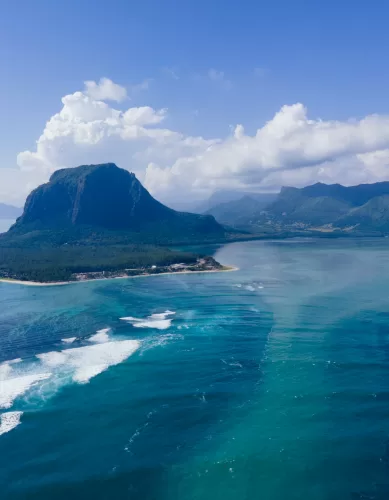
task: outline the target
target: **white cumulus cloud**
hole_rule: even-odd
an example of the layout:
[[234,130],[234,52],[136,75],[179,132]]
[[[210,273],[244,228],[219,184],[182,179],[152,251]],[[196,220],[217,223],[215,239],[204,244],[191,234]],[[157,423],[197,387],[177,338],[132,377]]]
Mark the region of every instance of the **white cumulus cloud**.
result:
[[383,151],[389,144],[389,116],[372,115],[358,121],[341,122],[333,121],[309,120],[305,106],[299,103],[289,106],[283,106],[278,113],[252,136],[246,134],[242,125],[238,125],[231,136],[210,146],[198,156],[181,157],[173,165],[163,168],[154,164],[147,167],[146,182],[155,191],[162,188],[176,190],[182,179],[195,190],[205,190],[210,187],[239,187],[246,189],[272,188],[277,189],[283,184],[302,185],[321,180],[329,182],[343,182],[350,184],[357,182],[370,182],[389,178],[388,154]]
[[[250,136],[241,125],[237,125],[231,134],[223,138],[192,137],[163,126],[168,111],[147,106],[118,109],[106,101],[123,101],[127,95],[127,90],[108,79],[102,79],[98,82],[87,82],[84,90],[62,97],[62,107],[48,121],[34,149],[21,152],[17,157],[17,169],[0,169],[0,202],[22,200],[30,189],[47,180],[52,172],[60,168],[92,163],[114,162],[121,167],[135,172],[155,196],[166,202],[202,198],[217,189],[274,190],[283,185],[304,185],[319,181],[351,184],[389,179],[389,115],[370,115],[359,120],[339,121],[327,121],[310,118],[304,105],[300,103],[284,106],[266,123],[261,126]],[[208,76],[215,80],[224,80],[224,74],[215,71]]]
[[102,77],[98,83],[94,81],[85,81],[85,90],[86,94],[92,98],[98,100],[110,100],[119,102],[124,100],[127,96],[127,92],[126,88],[115,83],[112,80]]

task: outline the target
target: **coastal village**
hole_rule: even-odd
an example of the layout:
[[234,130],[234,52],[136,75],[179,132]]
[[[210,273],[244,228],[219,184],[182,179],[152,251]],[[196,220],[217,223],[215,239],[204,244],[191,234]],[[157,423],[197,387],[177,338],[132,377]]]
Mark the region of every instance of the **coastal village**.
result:
[[177,263],[166,266],[159,266],[153,265],[149,267],[135,268],[130,268],[122,270],[112,271],[89,272],[85,273],[76,273],[71,276],[71,281],[83,281],[101,279],[107,279],[131,277],[142,276],[147,276],[163,274],[188,273],[193,272],[211,272],[229,270],[229,268],[220,264],[211,257],[198,258],[195,263],[190,264],[182,263]]

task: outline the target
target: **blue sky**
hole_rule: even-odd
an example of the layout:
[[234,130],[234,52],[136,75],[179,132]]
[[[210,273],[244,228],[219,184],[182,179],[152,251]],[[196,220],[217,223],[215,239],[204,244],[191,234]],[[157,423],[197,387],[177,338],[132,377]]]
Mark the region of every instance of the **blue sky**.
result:
[[[3,71],[0,80],[0,133],[2,138],[1,163],[6,170],[18,168],[17,153],[35,150],[35,143],[44,130],[46,121],[61,110],[61,97],[83,90],[83,81],[98,81],[104,76],[127,89],[129,99],[114,106],[118,110],[147,106],[155,110],[168,109],[162,126],[190,137],[225,140],[237,124],[243,124],[247,135],[253,135],[285,105],[303,103],[311,120],[347,122],[351,119],[360,120],[370,114],[389,115],[387,92],[389,75],[386,65],[389,42],[388,18],[389,4],[384,1],[256,1],[177,1],[144,0],[140,2],[120,1],[28,1],[0,3],[0,61]],[[380,141],[378,150],[366,148],[352,153],[370,153],[387,150]],[[12,199],[24,198],[25,193],[7,195],[3,190],[0,197]],[[171,166],[168,160],[158,161],[152,160],[163,169]],[[217,184],[213,179],[207,187],[232,187]],[[339,181],[351,182],[350,176],[341,175]],[[254,185],[259,186],[258,175],[254,175]],[[28,188],[35,183],[29,175]],[[50,169],[65,166],[53,164]],[[194,191],[199,182],[193,180]],[[36,166],[23,166],[28,170]],[[377,180],[374,176],[365,180]],[[7,189],[14,190],[13,183]]]

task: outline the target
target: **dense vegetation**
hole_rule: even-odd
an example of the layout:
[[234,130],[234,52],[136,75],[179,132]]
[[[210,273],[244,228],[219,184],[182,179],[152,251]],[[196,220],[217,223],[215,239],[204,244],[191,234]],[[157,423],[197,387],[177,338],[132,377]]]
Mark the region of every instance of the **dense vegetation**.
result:
[[189,253],[174,251],[164,248],[142,245],[116,245],[104,246],[84,245],[78,246],[64,245],[60,247],[30,248],[0,247],[0,277],[43,282],[58,281],[65,281],[70,279],[72,274],[97,271],[117,271],[134,268],[138,269],[154,266],[166,266],[177,262],[192,263],[196,261],[197,255]]
[[93,226],[62,226],[55,229],[42,227],[39,223],[31,224],[21,227],[14,227],[8,233],[0,234],[0,246],[31,247],[60,246],[66,244],[82,245],[86,246],[93,245],[125,245],[130,244],[163,246],[210,243],[216,243],[226,241],[230,235],[223,231],[223,233],[199,233],[190,227],[190,220],[186,225],[186,232],[181,231],[173,222],[162,221],[154,227],[149,226],[140,230],[114,230]]

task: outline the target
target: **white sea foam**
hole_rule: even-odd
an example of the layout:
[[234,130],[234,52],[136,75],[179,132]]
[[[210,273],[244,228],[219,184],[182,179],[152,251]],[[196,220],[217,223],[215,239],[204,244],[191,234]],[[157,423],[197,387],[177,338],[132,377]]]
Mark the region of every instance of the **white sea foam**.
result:
[[21,376],[8,377],[9,374],[13,372],[8,371],[6,374],[2,372],[2,380],[0,380],[0,408],[4,408],[6,409],[11,407],[15,399],[25,393],[33,386],[37,383],[50,377],[52,373],[41,373],[25,375]]
[[242,364],[238,362],[232,362],[228,364],[231,366],[233,366],[243,368]]
[[21,415],[24,413],[20,411],[16,411],[14,412],[7,412],[0,415],[0,435],[4,434],[10,431],[16,427],[20,424]]
[[249,291],[255,291],[255,290],[254,286],[250,285],[246,285],[248,286],[245,286],[245,289]]
[[76,337],[71,337],[69,338],[65,338],[61,339],[62,342],[68,344],[72,343],[78,338]]
[[134,327],[139,328],[153,328],[161,330],[168,329],[171,325],[173,319],[168,317],[177,314],[173,311],[167,310],[163,313],[155,313],[145,319],[135,318],[130,316],[128,317],[123,317],[119,319],[132,323]]
[[177,314],[173,311],[167,310],[163,313],[156,313],[151,315],[150,318],[157,319],[164,319],[168,316],[174,315]]
[[10,360],[0,363],[0,381],[7,377],[10,372],[12,369],[12,365],[16,364],[21,362],[23,360],[20,358],[15,358],[17,359]]
[[[60,366],[66,363],[67,358],[66,354],[63,354],[67,351],[61,352],[63,351],[53,351],[51,352],[50,352],[39,354],[36,357],[41,360],[44,365],[52,368]],[[74,349],[69,349],[72,350]]]
[[0,365],[0,382],[6,378],[11,371],[12,369],[11,364],[10,366],[9,362],[5,362],[1,364]]
[[7,361],[7,363],[13,365],[11,364],[16,364],[21,362],[22,360],[22,358],[17,358]]
[[110,328],[106,328],[97,331],[96,334],[92,335],[88,340],[89,342],[98,343],[104,343],[109,341],[109,338],[108,333],[110,332]]
[[156,347],[162,346],[173,341],[180,340],[184,339],[184,336],[180,334],[163,334],[156,336],[152,336],[144,341],[142,344],[142,352],[144,352],[150,349],[152,349]]
[[136,340],[124,340],[122,341],[110,341],[89,346],[69,349],[59,352],[52,352],[41,354],[37,356],[45,366],[52,368],[62,368],[73,372],[72,378],[74,382],[83,383],[87,383],[90,379],[106,370],[111,366],[117,365],[122,362],[134,353],[140,347],[140,342]]
[[140,322],[134,323],[133,327],[140,328],[153,328],[157,329],[162,330],[168,329],[171,325],[171,319],[155,320],[156,319],[148,321],[147,320]]

